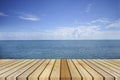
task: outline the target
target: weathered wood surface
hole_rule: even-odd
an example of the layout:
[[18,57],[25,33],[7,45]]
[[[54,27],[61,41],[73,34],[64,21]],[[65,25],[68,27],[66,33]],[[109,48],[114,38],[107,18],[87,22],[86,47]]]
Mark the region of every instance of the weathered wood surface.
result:
[[0,80],[120,80],[120,59],[0,59]]

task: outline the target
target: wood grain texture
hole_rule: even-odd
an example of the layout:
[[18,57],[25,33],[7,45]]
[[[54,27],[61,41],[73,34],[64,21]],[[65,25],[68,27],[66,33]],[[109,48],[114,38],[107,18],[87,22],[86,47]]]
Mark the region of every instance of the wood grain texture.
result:
[[114,76],[115,80],[120,80],[120,74],[117,73],[111,69],[107,67],[103,64],[96,60],[95,62],[95,60],[93,61],[89,60],[90,62],[94,64],[98,67],[102,69],[113,76]]
[[120,59],[0,59],[0,80],[120,80]]
[[55,64],[50,76],[50,80],[60,80],[60,60],[56,60]]
[[32,61],[25,66],[21,67],[23,68],[18,70],[12,74],[11,74],[5,79],[10,80],[16,80],[16,77],[23,73],[25,71],[30,67],[35,64],[38,60],[34,61]]
[[81,80],[82,78],[75,66],[71,60],[67,60],[70,71],[71,76],[72,80]]
[[85,62],[94,69],[99,73],[106,79],[104,80],[114,80],[114,77],[108,73],[104,71],[100,68],[86,60],[82,60]]
[[96,71],[88,65],[81,60],[78,60],[78,61],[80,64],[82,66],[91,74],[94,79],[95,80],[103,80],[103,76],[101,75]]
[[38,62],[29,68],[23,73],[16,78],[19,80],[27,80],[28,76],[34,72],[44,61],[45,60],[39,60]]
[[[73,62],[77,68],[79,72],[83,79],[84,80],[92,80],[92,77],[85,68],[80,65],[77,60],[74,59]],[[82,79],[81,78],[81,80],[82,80]]]
[[44,63],[43,63],[31,74],[28,78],[28,80],[38,80],[39,76],[44,70],[48,64],[49,64],[50,60],[45,60]]
[[68,65],[66,60],[61,60],[61,77],[60,75],[61,80],[71,80],[71,78],[69,70]]
[[54,67],[55,60],[51,60],[48,65],[44,70],[40,76],[39,75],[39,80],[49,80],[50,74],[52,71],[53,65]]

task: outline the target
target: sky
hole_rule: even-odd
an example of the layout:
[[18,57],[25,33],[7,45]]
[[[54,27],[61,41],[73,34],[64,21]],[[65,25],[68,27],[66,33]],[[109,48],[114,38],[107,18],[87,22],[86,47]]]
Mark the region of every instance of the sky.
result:
[[120,0],[0,0],[0,40],[81,40],[108,39],[112,40],[115,39],[120,39]]

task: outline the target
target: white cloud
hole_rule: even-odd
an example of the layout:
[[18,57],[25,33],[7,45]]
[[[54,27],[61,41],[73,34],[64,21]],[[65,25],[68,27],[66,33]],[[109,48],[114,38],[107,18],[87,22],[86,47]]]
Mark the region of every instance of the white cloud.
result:
[[[111,21],[105,18],[101,18],[101,19],[92,20],[94,21],[90,23],[92,24],[90,25],[79,26],[69,27],[61,27],[54,29],[48,30],[44,30],[41,32],[0,32],[0,40],[74,40],[89,39],[120,39],[120,23],[120,19],[117,19],[113,21]],[[101,23],[101,24],[108,23],[105,25],[104,26],[99,24],[98,26],[96,23]],[[116,30],[115,28],[119,28],[119,29]],[[96,24],[93,24],[91,23],[95,23]],[[112,29],[110,28],[114,28],[115,29]]]
[[110,31],[100,30],[102,29],[98,26],[81,26],[77,27],[61,27],[53,30],[49,30],[41,32],[0,32],[0,40],[9,40],[7,39],[12,40],[74,40],[89,39],[120,39],[120,31],[116,31],[112,30]]
[[7,14],[0,12],[0,16],[9,16]]
[[106,18],[101,18],[91,21],[91,23],[111,23],[109,22],[111,21]]
[[110,22],[112,23],[108,25],[107,28],[120,28],[120,19],[118,19],[112,22]]
[[19,16],[19,18],[25,20],[36,21],[41,20],[36,16],[28,14],[26,14],[22,16]]
[[86,8],[85,12],[89,12],[90,11],[93,4],[88,4]]
[[68,39],[69,38],[75,39],[73,38],[77,39],[83,37],[83,36],[86,37],[93,34],[94,32],[99,30],[99,27],[95,26],[80,26],[78,27],[62,27],[57,29],[53,31],[52,30],[53,34],[56,34],[54,35],[58,36],[62,38],[63,37]]

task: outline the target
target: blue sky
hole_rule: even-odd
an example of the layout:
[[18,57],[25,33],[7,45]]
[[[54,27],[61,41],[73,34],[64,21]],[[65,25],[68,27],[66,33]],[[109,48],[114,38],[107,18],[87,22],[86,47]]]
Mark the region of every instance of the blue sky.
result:
[[57,40],[65,39],[69,39],[67,40],[74,39],[76,40],[81,39],[120,39],[120,0],[0,0],[0,40],[9,40],[13,39],[14,40],[23,39],[30,40],[36,40],[41,39],[39,40],[48,39],[59,39]]

